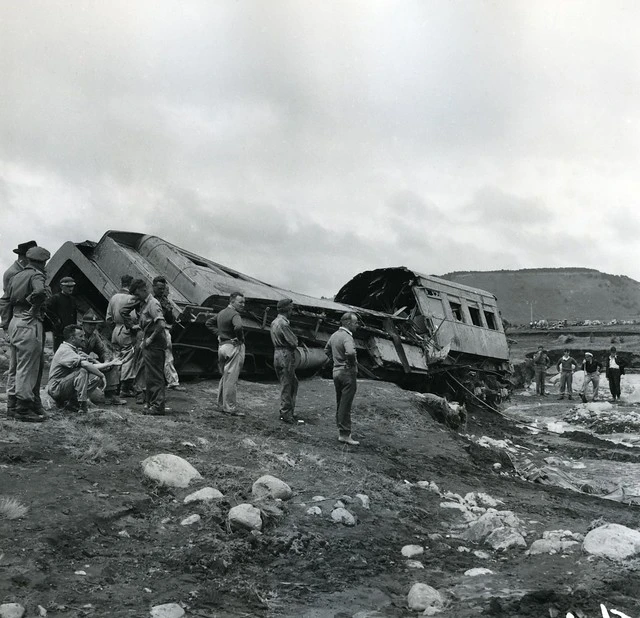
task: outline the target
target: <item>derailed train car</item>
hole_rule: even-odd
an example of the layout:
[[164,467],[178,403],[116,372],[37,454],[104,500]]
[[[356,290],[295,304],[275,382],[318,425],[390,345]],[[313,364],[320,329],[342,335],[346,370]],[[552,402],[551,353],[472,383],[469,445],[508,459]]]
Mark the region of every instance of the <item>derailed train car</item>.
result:
[[109,231],[98,242],[66,243],[54,254],[47,267],[50,286],[57,291],[61,277],[72,276],[77,282],[76,291],[82,301],[104,317],[108,301],[118,290],[120,277],[125,274],[150,281],[157,275],[165,276],[176,322],[171,329],[177,369],[182,376],[196,375],[207,376],[217,374],[217,337],[205,327],[205,322],[228,304],[228,294],[238,290],[245,295],[246,303],[243,315],[247,347],[244,374],[256,376],[273,374],[271,363],[273,351],[269,333],[270,324],[277,314],[276,305],[280,298],[291,297],[297,306],[290,323],[302,342],[298,352],[299,371],[309,373],[319,370],[325,361],[323,348],[331,334],[338,328],[341,315],[347,311],[356,311],[361,319],[356,341],[361,376],[392,381],[421,390],[452,391],[451,385],[437,376],[450,375],[452,370],[473,367],[492,375],[504,375],[508,361],[507,343],[494,297],[488,293],[438,279],[415,274],[403,268],[385,269],[363,273],[344,286],[335,301],[315,298],[275,287],[185,250],[155,236],[123,231]]
[[335,297],[336,301],[404,317],[413,323],[430,348],[438,352],[429,358],[429,389],[445,393],[453,391],[458,393],[467,389],[475,390],[479,383],[489,391],[499,391],[508,386],[511,369],[508,344],[495,296],[489,292],[455,283],[435,276],[421,274],[403,267],[394,267],[362,272],[344,285]]

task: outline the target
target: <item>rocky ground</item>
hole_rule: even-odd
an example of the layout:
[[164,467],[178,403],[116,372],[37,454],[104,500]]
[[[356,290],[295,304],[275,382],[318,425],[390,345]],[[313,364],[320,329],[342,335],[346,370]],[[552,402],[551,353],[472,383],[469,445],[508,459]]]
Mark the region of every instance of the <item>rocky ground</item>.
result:
[[[479,409],[470,414],[466,425],[455,432],[434,421],[422,396],[382,382],[360,381],[354,416],[355,436],[363,442],[357,449],[338,444],[333,418],[332,382],[318,378],[301,382],[299,412],[307,423],[291,427],[277,421],[277,384],[241,382],[239,391],[246,418],[231,418],[212,411],[217,380],[188,382],[186,391],[169,393],[169,417],[142,416],[140,407],[98,408],[84,416],[56,416],[40,426],[6,420],[0,403],[0,617],[22,606],[28,616],[182,616],[396,617],[437,613],[451,617],[601,616],[601,603],[615,616],[640,616],[638,521],[639,507],[541,482],[519,470],[524,459],[539,469],[546,460],[640,463],[640,451],[581,433],[593,419],[575,403],[516,394],[505,416]],[[183,488],[163,485],[145,475],[141,462],[157,454],[172,454],[189,462],[199,474]],[[518,423],[518,409],[528,410],[529,420],[536,405],[540,416],[575,416],[576,430],[556,433]],[[278,499],[252,486],[264,474],[278,478],[292,490]],[[230,521],[230,510],[243,503],[257,508],[257,520],[240,525]],[[185,503],[186,497],[207,486],[214,497]]]

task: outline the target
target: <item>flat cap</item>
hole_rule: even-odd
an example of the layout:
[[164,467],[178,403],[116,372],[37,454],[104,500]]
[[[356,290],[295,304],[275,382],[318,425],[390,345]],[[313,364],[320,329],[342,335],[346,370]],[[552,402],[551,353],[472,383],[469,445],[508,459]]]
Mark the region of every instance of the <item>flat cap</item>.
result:
[[93,310],[88,310],[82,317],[82,323],[97,324],[103,322],[103,321]]
[[585,352],[585,356],[588,356],[593,357],[593,354],[590,352]]
[[74,285],[76,284],[75,280],[71,277],[70,276],[66,276],[61,279],[60,282],[61,285]]
[[50,259],[51,255],[49,251],[42,247],[37,246],[29,249],[26,253],[27,259],[42,262],[44,262]]
[[277,305],[277,310],[283,310],[293,306],[293,300],[288,298],[284,298],[286,299],[282,299],[278,300]]
[[31,240],[24,243],[18,244],[17,248],[12,251],[19,255],[25,255],[30,248],[38,246],[36,240]]

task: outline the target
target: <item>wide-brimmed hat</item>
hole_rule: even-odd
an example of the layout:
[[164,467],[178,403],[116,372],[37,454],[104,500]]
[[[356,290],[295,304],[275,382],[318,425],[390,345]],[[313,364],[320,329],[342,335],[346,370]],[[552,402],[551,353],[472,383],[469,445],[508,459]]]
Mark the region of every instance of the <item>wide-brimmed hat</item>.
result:
[[585,352],[585,356],[588,356],[593,357],[593,354],[590,352]]
[[37,242],[35,240],[31,240],[24,243],[18,244],[17,248],[12,251],[19,255],[26,255],[27,251],[31,248],[37,246]]
[[26,255],[27,259],[40,262],[45,262],[50,259],[51,255],[49,251],[42,247],[36,246],[27,250]]
[[82,316],[82,323],[95,324],[102,323],[103,321],[93,310],[89,310]]

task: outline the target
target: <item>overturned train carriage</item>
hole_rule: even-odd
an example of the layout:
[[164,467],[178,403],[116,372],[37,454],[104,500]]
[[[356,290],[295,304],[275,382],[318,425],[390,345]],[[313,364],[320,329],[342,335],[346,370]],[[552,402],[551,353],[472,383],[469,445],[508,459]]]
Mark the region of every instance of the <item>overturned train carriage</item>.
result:
[[58,290],[60,278],[71,275],[77,282],[76,293],[84,303],[104,317],[109,298],[119,290],[120,277],[126,274],[151,281],[156,275],[163,275],[168,282],[169,296],[176,321],[171,330],[176,367],[181,376],[217,374],[217,338],[205,326],[205,322],[228,304],[228,295],[234,291],[241,291],[247,298],[243,318],[245,328],[247,354],[243,373],[257,376],[270,374],[273,351],[269,331],[270,322],[277,316],[276,305],[279,299],[291,297],[297,306],[290,323],[302,342],[298,352],[300,372],[316,372],[326,360],[323,350],[330,335],[338,328],[341,315],[347,311],[357,311],[361,325],[356,337],[361,375],[397,381],[408,375],[427,376],[429,360],[439,352],[421,336],[412,320],[369,309],[362,310],[349,305],[312,297],[277,288],[182,249],[155,236],[121,231],[109,231],[98,242],[66,243],[57,251],[48,264],[49,282],[54,292]]
[[[489,391],[508,387],[511,371],[508,344],[495,296],[486,291],[458,284],[438,277],[420,274],[403,267],[372,270],[361,273],[343,286],[336,296],[337,301],[406,318],[423,338],[426,348],[432,351],[428,358],[429,374],[427,389],[442,393],[476,390],[479,385]],[[412,386],[420,388],[419,379]]]

